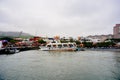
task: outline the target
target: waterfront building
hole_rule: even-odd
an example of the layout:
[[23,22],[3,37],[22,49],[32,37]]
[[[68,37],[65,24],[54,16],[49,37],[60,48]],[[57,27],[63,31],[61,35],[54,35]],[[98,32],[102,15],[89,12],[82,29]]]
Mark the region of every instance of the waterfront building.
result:
[[70,42],[70,38],[63,37],[59,40],[66,42]]
[[83,42],[94,42],[89,38],[81,38],[80,40],[81,44]]
[[81,37],[79,35],[77,39],[80,40],[81,40]]
[[56,42],[60,43],[60,36],[54,36],[54,42]]
[[91,35],[86,37],[89,38],[95,41],[96,43],[96,41],[101,42],[103,42],[107,39],[112,39],[113,37],[113,35],[111,34],[107,34],[109,35],[92,35],[94,36]]
[[2,41],[0,41],[0,50],[3,46]]
[[37,36],[33,36],[35,37],[28,39],[31,41],[37,41],[41,39],[41,37]]
[[46,37],[42,37],[43,40],[48,43],[51,43],[55,41],[54,38]]
[[113,29],[113,32],[114,38],[120,38],[120,24],[116,24]]

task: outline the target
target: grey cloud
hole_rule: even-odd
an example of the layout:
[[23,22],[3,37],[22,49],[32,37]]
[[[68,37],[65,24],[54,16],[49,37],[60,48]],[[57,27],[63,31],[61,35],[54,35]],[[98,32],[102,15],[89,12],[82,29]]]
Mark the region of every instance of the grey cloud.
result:
[[[11,30],[22,30],[32,34],[35,34],[37,30],[37,34],[40,35],[63,35],[70,35],[74,36],[96,34],[100,33],[101,34],[106,34],[106,32],[111,33],[112,33],[112,29],[114,24],[116,24],[116,22],[119,22],[119,14],[117,13],[120,13],[118,10],[119,10],[119,4],[115,2],[119,0],[88,0],[90,1],[86,0],[4,0],[1,2],[0,0],[0,17],[3,17],[1,18],[0,19],[0,30],[6,29],[7,31],[8,27],[10,31],[9,24],[11,28]],[[3,28],[3,23],[5,28]],[[103,29],[106,27],[106,30]]]

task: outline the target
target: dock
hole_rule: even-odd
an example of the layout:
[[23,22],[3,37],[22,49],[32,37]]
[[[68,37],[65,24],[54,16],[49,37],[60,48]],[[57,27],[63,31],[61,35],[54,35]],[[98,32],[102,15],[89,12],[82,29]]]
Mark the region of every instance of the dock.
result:
[[35,50],[39,49],[39,47],[37,46],[23,46],[21,47],[12,47],[0,48],[0,54],[12,54],[17,53],[22,51]]

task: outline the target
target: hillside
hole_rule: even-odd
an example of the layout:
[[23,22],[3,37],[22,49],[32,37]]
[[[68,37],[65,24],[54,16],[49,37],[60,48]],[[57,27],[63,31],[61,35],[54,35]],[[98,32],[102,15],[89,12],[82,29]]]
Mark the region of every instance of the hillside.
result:
[[4,37],[8,36],[13,37],[29,37],[34,35],[27,34],[29,33],[19,32],[15,32],[7,31],[9,32],[0,31],[0,37]]

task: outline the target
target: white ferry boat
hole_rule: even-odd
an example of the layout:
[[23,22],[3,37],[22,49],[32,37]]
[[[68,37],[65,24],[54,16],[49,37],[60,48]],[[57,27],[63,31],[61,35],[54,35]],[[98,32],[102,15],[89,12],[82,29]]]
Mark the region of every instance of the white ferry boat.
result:
[[49,43],[44,47],[40,47],[41,50],[46,51],[75,51],[77,48],[75,43]]

